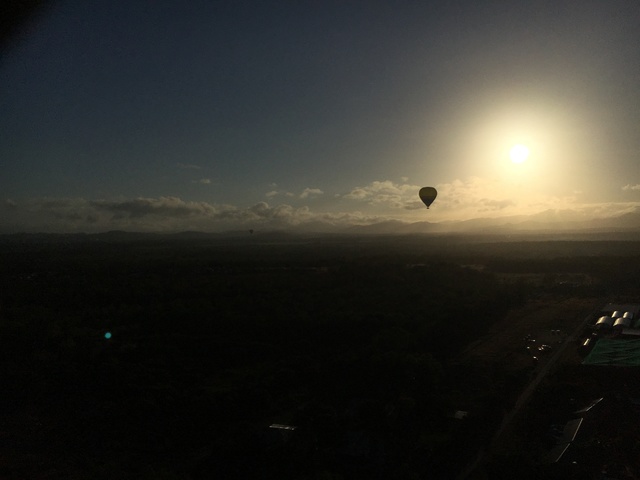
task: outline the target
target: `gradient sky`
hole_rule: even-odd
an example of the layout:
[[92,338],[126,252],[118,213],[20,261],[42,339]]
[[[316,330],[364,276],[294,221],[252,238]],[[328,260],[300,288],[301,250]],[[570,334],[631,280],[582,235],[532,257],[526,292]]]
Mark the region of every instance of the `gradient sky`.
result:
[[[568,218],[596,218],[640,210],[640,3],[636,1],[351,1],[148,1],[58,1],[22,29],[0,60],[0,231],[204,230],[217,231],[238,228],[276,228],[322,222],[339,225],[366,224],[389,219],[436,222],[535,213],[552,209]],[[523,165],[510,162],[508,152],[514,143],[527,144],[532,154]],[[421,186],[436,186],[440,195],[427,211],[416,196]]]

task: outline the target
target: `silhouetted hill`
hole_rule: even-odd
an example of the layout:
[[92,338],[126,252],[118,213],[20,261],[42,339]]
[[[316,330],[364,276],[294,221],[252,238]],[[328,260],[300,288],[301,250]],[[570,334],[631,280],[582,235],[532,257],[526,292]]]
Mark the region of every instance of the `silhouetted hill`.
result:
[[618,216],[589,219],[576,217],[576,213],[568,210],[547,210],[533,215],[522,215],[493,218],[478,218],[460,221],[432,222],[405,222],[397,220],[389,220],[368,225],[353,225],[349,226],[337,225],[326,222],[317,222],[277,229],[248,229],[219,232],[188,231],[169,233],[133,232],[118,230],[92,234],[78,233],[17,233],[0,235],[0,242],[63,242],[94,241],[121,242],[125,241],[186,240],[222,240],[235,239],[245,241],[284,241],[298,239],[302,237],[332,235],[400,235],[425,234],[506,235],[527,234],[532,235],[565,234],[609,234],[611,239],[619,235],[636,237],[640,235],[640,212],[629,212]]
[[501,234],[518,233],[526,232],[533,233],[601,232],[640,232],[640,213],[632,212],[618,216],[595,219],[576,219],[575,213],[569,211],[553,210],[548,210],[534,215],[524,215],[495,218],[480,218],[461,221],[441,222],[437,223],[427,222],[408,223],[396,221],[388,221],[365,226],[351,227],[347,230],[352,233],[371,234],[445,233]]

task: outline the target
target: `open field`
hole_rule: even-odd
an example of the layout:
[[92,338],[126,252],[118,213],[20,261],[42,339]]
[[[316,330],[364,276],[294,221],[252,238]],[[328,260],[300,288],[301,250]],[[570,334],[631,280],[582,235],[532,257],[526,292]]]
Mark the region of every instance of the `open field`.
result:
[[[596,299],[587,297],[565,298],[549,297],[530,301],[522,307],[511,310],[504,318],[494,324],[488,333],[470,344],[461,354],[459,362],[474,362],[500,364],[505,370],[519,371],[536,364],[531,360],[534,355],[543,363],[548,359],[552,351],[565,341],[567,336],[583,323],[585,317],[592,313],[604,303],[604,299]],[[538,347],[546,344],[553,348],[548,352],[539,352]]]

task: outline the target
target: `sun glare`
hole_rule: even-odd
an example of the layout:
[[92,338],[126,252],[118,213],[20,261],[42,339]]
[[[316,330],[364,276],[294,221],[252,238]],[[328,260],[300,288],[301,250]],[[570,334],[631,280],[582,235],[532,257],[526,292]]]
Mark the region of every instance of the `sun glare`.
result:
[[512,162],[519,164],[525,162],[528,158],[530,154],[529,148],[524,145],[520,144],[516,144],[510,149],[509,156]]

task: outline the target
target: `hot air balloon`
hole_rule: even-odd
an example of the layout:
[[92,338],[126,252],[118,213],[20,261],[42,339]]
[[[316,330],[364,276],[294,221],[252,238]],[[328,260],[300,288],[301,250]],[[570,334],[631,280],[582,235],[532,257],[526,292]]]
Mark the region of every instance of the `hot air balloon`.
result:
[[431,187],[422,187],[419,192],[419,196],[422,201],[428,208],[433,202],[437,196],[437,192],[435,188]]

